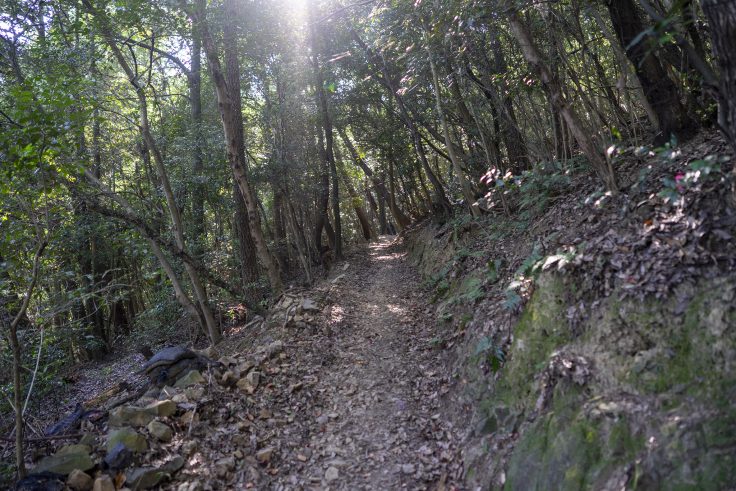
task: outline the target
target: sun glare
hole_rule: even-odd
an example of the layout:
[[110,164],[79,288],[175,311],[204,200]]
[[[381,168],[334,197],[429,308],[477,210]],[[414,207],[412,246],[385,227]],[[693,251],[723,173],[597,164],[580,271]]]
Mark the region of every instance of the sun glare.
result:
[[306,18],[307,14],[307,2],[310,0],[276,0],[281,3],[288,14],[294,16],[298,18]]

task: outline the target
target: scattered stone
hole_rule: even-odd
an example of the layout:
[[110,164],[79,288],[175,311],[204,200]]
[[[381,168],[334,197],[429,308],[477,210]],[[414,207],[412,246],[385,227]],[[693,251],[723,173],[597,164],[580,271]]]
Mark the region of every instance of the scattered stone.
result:
[[275,448],[269,447],[265,447],[267,448],[262,449],[256,453],[256,459],[258,462],[263,464],[268,463],[271,459]]
[[73,490],[78,491],[88,491],[92,489],[94,485],[94,481],[91,476],[79,469],[74,469],[70,474],[67,480],[67,486]]
[[235,385],[239,381],[240,377],[239,371],[232,370],[228,370],[223,373],[220,381],[221,385],[228,387]]
[[114,471],[124,470],[133,460],[133,452],[126,447],[122,442],[118,442],[106,455],[103,462],[106,467]]
[[106,447],[109,453],[118,443],[122,443],[129,450],[136,453],[145,452],[148,448],[148,443],[144,437],[132,428],[128,427],[124,427],[112,432],[108,435]]
[[325,473],[325,480],[328,482],[332,482],[338,479],[339,477],[339,471],[337,467],[331,466],[329,467],[328,467]]
[[178,379],[174,385],[175,388],[184,388],[192,385],[205,383],[206,381],[199,371],[195,370],[191,370],[183,376]]
[[[194,387],[190,387],[185,390],[185,399],[193,401],[199,401],[204,396],[205,392],[205,388],[201,386]],[[185,402],[187,401],[182,401]]]
[[256,371],[250,371],[244,378],[240,379],[237,383],[237,387],[248,394],[253,394],[256,390],[260,382],[260,372]]
[[218,477],[223,478],[227,475],[227,473],[235,469],[235,462],[234,457],[230,456],[219,459],[215,464],[215,472]]
[[415,466],[412,464],[403,464],[401,467],[401,472],[404,474],[409,475],[414,473],[415,471]]
[[142,468],[135,468],[126,472],[126,485],[135,490],[152,488],[158,484],[164,479],[168,477],[167,473],[159,469],[147,467]]
[[163,442],[170,442],[173,437],[173,432],[171,428],[165,424],[157,421],[153,421],[148,424],[147,428],[151,435]]
[[196,440],[191,440],[184,442],[184,443],[181,448],[182,452],[184,455],[189,456],[194,453],[197,449],[198,445]]
[[118,427],[128,426],[141,427],[146,425],[154,419],[155,414],[145,409],[131,406],[119,406],[111,411],[108,422],[109,426]]
[[311,311],[318,312],[321,310],[315,301],[309,298],[305,298],[302,302],[301,306],[302,310],[306,312]]
[[176,411],[177,405],[174,401],[170,400],[165,400],[161,401],[158,401],[146,407],[145,409],[155,416],[163,417],[167,417],[173,415]]
[[204,488],[201,482],[199,481],[194,481],[190,482],[181,483],[177,489],[177,491],[202,491]]
[[35,474],[46,472],[50,472],[56,474],[66,475],[77,469],[84,471],[91,469],[95,465],[90,456],[90,446],[76,444],[63,447],[53,455],[43,458],[31,472]]
[[185,460],[181,455],[177,455],[164,464],[164,466],[160,469],[168,473],[173,474],[177,472],[183,468],[185,464]]
[[95,446],[97,439],[95,435],[91,433],[85,433],[81,438],[78,443],[82,445],[85,445],[91,447]]
[[115,491],[115,485],[109,475],[103,475],[94,480],[93,491]]
[[179,419],[179,421],[183,424],[189,425],[198,420],[198,417],[195,411],[196,410],[189,410],[184,413]]

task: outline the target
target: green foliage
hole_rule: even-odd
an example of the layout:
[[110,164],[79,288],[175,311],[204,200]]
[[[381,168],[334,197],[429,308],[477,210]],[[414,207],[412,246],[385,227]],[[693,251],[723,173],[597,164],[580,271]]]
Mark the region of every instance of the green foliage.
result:
[[662,182],[663,188],[658,194],[664,201],[672,204],[678,202],[685,190],[712,180],[716,180],[722,178],[721,164],[727,161],[729,157],[709,155],[704,159],[692,160],[684,171],[677,172],[673,177],[666,177],[662,178]]
[[480,363],[481,362],[487,363],[492,372],[495,373],[501,369],[506,360],[506,355],[502,348],[495,343],[491,337],[487,336],[482,336],[476,345],[472,356]]

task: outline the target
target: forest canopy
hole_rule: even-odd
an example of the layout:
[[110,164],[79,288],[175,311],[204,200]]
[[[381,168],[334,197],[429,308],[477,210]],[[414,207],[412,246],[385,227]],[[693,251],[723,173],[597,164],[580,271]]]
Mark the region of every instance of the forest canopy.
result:
[[[531,218],[564,188],[570,175],[590,174],[601,195],[620,192],[617,166],[624,147],[672,149],[705,128],[718,128],[736,149],[736,6],[717,0],[564,0],[549,2],[502,0],[0,0],[0,317],[4,340],[0,352],[2,395],[21,417],[33,390],[52,391],[57,370],[72,363],[105,357],[119,346],[160,345],[185,334],[191,342],[219,343],[228,324],[260,314],[290,285],[309,285],[352,245],[397,233],[425,217],[442,223],[457,215]],[[32,368],[43,351],[43,370]]]

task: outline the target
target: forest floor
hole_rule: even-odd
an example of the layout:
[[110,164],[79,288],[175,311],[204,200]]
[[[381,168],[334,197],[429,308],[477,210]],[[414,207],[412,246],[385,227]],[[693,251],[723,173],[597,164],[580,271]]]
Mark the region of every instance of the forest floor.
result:
[[[390,237],[382,237],[380,241],[353,251],[344,262],[336,265],[331,276],[303,295],[321,295],[324,306],[310,329],[291,328],[278,371],[270,370],[267,387],[259,393],[248,410],[272,422],[264,425],[267,436],[259,435],[259,446],[267,445],[276,451],[265,472],[246,472],[230,484],[283,489],[457,489],[462,471],[455,431],[441,411],[441,396],[448,392],[449,379],[441,356],[434,347],[436,323],[430,314],[427,292],[422,289],[419,276],[409,264],[404,249]],[[199,479],[203,470],[195,467],[178,475],[177,480]],[[218,439],[206,439],[214,454],[222,448]],[[218,468],[210,469],[217,476]]]
[[[178,398],[162,393],[157,399],[173,398],[178,404],[178,412],[161,420],[175,431],[171,442],[160,442],[142,427],[138,431],[147,438],[149,449],[130,464],[126,486],[133,486],[130,470],[161,469],[177,460],[185,465],[169,481],[158,484],[164,489],[195,491],[222,489],[461,489],[463,468],[459,447],[459,429],[454,428],[442,405],[451,383],[445,352],[437,347],[438,325],[429,306],[430,296],[409,261],[403,245],[393,237],[381,237],[378,242],[355,247],[322,279],[309,289],[290,288],[285,295],[315,303],[306,323],[294,323],[294,311],[272,309],[264,323],[252,328],[235,330],[217,348],[221,360],[237,360],[234,366],[267,350],[269,354],[254,363],[260,378],[252,392],[211,380],[203,389],[180,391]],[[137,372],[143,361],[139,353],[128,353],[101,363],[90,363],[76,370],[75,384],[65,400],[73,406],[125,379],[134,388],[143,382]],[[83,423],[82,432],[95,434],[94,461],[103,459],[108,430],[104,420]],[[52,423],[67,404],[60,404],[55,411],[47,405],[45,419]],[[36,454],[49,455],[67,442],[56,441]],[[96,474],[111,473],[99,466]],[[147,403],[143,398],[133,405],[143,406]]]

